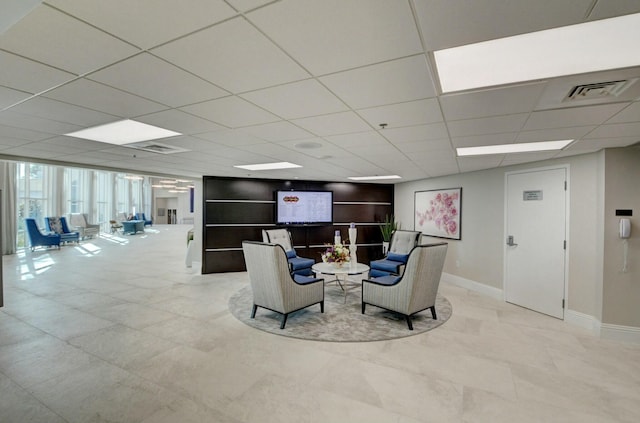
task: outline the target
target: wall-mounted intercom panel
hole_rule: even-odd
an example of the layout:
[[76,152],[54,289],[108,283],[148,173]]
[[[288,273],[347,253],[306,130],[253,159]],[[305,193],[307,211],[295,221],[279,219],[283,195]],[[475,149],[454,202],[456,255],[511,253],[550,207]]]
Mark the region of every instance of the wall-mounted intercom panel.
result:
[[631,233],[631,224],[630,219],[626,218],[621,218],[619,224],[619,237],[623,239],[626,239],[630,237]]

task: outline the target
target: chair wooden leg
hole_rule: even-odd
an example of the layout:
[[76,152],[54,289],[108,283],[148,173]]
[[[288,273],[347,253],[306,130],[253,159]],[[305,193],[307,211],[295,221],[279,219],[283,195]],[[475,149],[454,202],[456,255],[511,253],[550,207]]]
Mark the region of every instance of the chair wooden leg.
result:
[[324,301],[321,301],[320,303],[321,313],[324,313]]
[[257,309],[258,306],[255,304],[254,303],[252,310],[251,317],[252,319],[256,317],[255,316]]
[[411,316],[407,315],[405,316],[408,326],[409,330],[413,330],[413,328]]
[[361,306],[362,314],[365,314],[366,303],[364,302],[362,302],[362,308]]
[[433,320],[437,320],[435,305],[430,308],[431,310],[431,312]]
[[283,319],[281,323],[280,329],[284,329],[284,327],[285,327],[288,315],[288,313],[284,314],[283,315]]

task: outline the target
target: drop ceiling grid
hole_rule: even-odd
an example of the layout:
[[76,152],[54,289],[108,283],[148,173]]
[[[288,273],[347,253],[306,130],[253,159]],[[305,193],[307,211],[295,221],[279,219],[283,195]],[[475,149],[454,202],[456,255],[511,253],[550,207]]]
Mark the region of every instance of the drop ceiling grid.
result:
[[[438,96],[424,46],[505,35],[640,11],[640,6],[627,3],[615,5],[593,0],[541,1],[515,0],[497,10],[495,1],[479,0],[471,5],[462,0],[439,3],[415,1],[415,17],[408,1],[395,6],[385,0],[322,1],[194,0],[192,7],[175,16],[176,3],[166,0],[116,1],[97,4],[75,0],[47,0],[0,37],[0,56],[4,71],[0,77],[0,104],[16,105],[0,113],[0,134],[16,155],[27,155],[34,146],[15,139],[48,140],[48,145],[77,146],[78,152],[95,147],[84,140],[55,137],[85,127],[129,117],[198,137],[170,140],[166,143],[193,147],[187,157],[220,149],[233,160],[298,158],[306,163],[328,164],[313,155],[319,151],[297,149],[295,141],[312,139],[333,145],[346,156],[388,154],[399,159],[384,164],[403,176],[414,175],[399,158],[421,160],[415,165],[422,170],[428,161],[431,175],[458,164],[452,145],[539,141],[563,136],[580,139],[566,151],[584,151],[612,145],[632,144],[640,139],[639,102],[609,100],[608,104],[590,105],[582,103],[550,108],[540,97],[559,87],[559,80],[541,81]],[[177,170],[185,161],[175,155],[159,155],[157,163],[174,162]],[[460,170],[483,166],[479,158],[460,161]],[[607,71],[607,76],[634,76],[639,69]],[[565,78],[579,82],[600,77],[592,74]],[[290,146],[288,151],[274,150],[272,142]],[[212,170],[226,168],[212,162]],[[342,166],[340,175],[351,170]],[[366,132],[377,134],[367,140]],[[389,123],[383,131],[378,124]]]

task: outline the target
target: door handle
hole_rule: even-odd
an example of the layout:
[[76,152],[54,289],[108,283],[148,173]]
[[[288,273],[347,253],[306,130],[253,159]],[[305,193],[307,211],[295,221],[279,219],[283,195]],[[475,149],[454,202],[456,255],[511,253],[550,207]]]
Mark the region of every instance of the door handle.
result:
[[510,235],[507,238],[507,242],[505,243],[509,246],[516,246],[519,244],[514,243],[514,237]]

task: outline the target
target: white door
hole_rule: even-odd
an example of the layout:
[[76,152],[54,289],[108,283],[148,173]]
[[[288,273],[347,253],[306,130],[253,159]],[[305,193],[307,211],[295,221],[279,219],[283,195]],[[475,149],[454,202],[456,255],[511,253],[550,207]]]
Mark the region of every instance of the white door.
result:
[[566,237],[566,168],[553,169],[506,174],[506,189],[505,290],[506,301],[558,318],[564,318],[565,269]]

